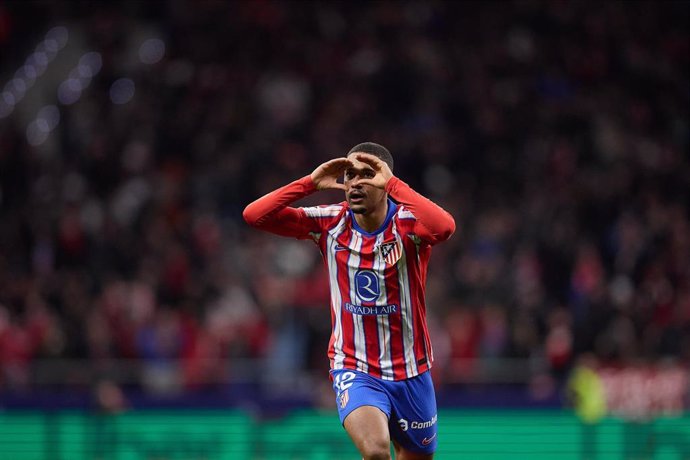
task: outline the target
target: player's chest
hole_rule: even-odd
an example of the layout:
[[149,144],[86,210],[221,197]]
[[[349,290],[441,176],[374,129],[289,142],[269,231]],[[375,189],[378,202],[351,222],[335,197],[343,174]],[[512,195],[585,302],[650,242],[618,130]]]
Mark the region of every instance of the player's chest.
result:
[[404,237],[397,233],[384,233],[376,235],[364,235],[358,232],[350,232],[340,235],[329,234],[325,242],[325,253],[332,263],[339,266],[354,269],[365,267],[377,270],[385,270],[406,259],[406,250]]

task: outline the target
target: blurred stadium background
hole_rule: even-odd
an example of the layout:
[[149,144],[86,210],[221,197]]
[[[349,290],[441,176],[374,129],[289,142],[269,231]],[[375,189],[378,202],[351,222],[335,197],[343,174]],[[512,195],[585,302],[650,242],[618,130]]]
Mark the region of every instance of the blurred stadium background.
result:
[[[317,251],[309,245],[251,231],[240,218],[243,207],[259,195],[299,177],[365,139],[381,142],[395,154],[397,175],[454,213],[460,232],[435,250],[429,274],[428,300],[439,408],[439,459],[690,459],[689,373],[690,355],[690,3],[683,1],[338,2],[198,1],[163,2],[7,1],[0,4],[0,453],[2,459],[331,459],[358,458],[337,420],[325,355],[330,325],[326,281]],[[309,204],[341,199],[337,193],[310,196]]]

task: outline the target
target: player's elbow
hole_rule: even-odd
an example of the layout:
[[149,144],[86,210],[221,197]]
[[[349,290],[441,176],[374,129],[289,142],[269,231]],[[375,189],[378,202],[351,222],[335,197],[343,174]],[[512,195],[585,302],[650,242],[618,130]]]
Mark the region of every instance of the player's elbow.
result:
[[435,238],[436,242],[440,242],[444,241],[448,239],[455,233],[456,229],[456,224],[454,218],[448,213],[446,213],[446,219],[444,219],[443,225],[438,229],[439,231],[435,234]]
[[453,217],[449,214],[448,216],[449,220],[446,231],[444,234],[444,239],[446,240],[448,239],[455,233],[456,229],[456,223]]
[[422,224],[418,221],[421,225],[419,234],[429,243],[433,245],[444,241],[448,239],[452,236],[456,229],[455,221],[451,215],[444,211],[444,214],[437,217],[433,224]]
[[242,214],[243,218],[247,224],[253,227],[259,227],[260,223],[259,215],[253,210],[252,203],[246,206]]

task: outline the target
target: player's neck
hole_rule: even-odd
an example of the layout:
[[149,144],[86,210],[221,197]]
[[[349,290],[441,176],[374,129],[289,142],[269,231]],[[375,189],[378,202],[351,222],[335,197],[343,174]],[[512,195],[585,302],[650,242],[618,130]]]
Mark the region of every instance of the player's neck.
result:
[[378,230],[384,224],[388,211],[388,200],[385,200],[383,205],[379,206],[370,212],[363,214],[354,214],[355,219],[360,228],[367,232],[372,233]]

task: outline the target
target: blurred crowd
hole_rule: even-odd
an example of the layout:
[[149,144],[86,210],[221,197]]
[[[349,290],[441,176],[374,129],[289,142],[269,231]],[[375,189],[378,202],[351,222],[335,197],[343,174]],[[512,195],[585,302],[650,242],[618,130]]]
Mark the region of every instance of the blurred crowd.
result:
[[[0,120],[0,388],[30,387],[36,376],[34,365],[60,359],[75,360],[46,378],[79,381],[79,372],[110,371],[118,362],[141,364],[143,383],[153,388],[186,387],[259,375],[265,377],[311,372],[326,375],[330,318],[327,282],[318,250],[311,244],[260,233],[243,224],[243,207],[262,194],[311,172],[321,162],[346,153],[356,143],[370,140],[386,145],[396,158],[395,174],[454,214],[459,230],[450,240],[434,249],[428,281],[428,312],[439,382],[469,381],[484,364],[523,360],[533,376],[563,377],[583,353],[612,364],[690,360],[690,42],[688,2],[598,2],[522,1],[500,2],[169,2],[106,3],[8,2],[0,7],[0,76],[5,82],[48,28],[62,24],[102,55],[104,67],[75,104],[45,100],[60,107],[60,122],[44,144],[28,144],[25,126],[13,114]],[[164,42],[165,54],[159,62],[134,68],[125,65],[135,29]],[[126,73],[136,86],[133,98],[123,105],[108,98],[109,84]],[[322,192],[302,201],[309,205],[342,200],[336,192]]]

